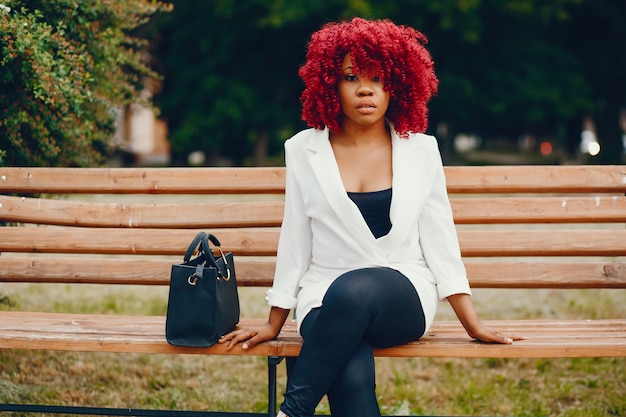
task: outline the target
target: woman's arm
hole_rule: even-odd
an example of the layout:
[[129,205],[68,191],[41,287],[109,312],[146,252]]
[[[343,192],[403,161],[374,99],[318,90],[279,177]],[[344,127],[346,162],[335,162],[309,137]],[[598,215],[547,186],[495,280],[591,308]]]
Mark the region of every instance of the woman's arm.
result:
[[494,343],[511,344],[515,340],[521,340],[525,338],[513,335],[502,335],[497,331],[487,326],[479,319],[470,295],[466,294],[453,294],[447,298],[460,321],[470,337],[489,343]]

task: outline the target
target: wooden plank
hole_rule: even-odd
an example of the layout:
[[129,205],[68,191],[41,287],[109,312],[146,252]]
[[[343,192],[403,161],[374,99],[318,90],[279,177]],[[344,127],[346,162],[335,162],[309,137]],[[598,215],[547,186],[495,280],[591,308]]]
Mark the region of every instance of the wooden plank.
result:
[[524,223],[591,223],[626,222],[626,196],[591,196],[533,197],[492,197],[470,198],[451,198],[451,203],[456,224],[501,224]]
[[[102,203],[0,196],[0,220],[12,222],[85,227],[158,228],[256,227],[281,226],[284,208],[284,201],[227,202],[160,204],[132,204]],[[453,198],[451,202],[456,224],[553,223],[591,223],[626,222],[626,196],[565,196],[561,197],[509,197]]]
[[[518,341],[511,345],[487,344],[471,340],[458,321],[445,321],[435,322],[424,337],[417,341],[388,349],[375,349],[375,355],[379,357],[456,357],[479,358],[562,358],[585,357],[626,357],[626,319],[608,319],[606,320],[491,320],[485,321],[488,325],[503,332],[526,337],[526,339]],[[293,323],[286,323],[280,338],[285,341],[285,351],[288,356],[295,355],[299,352],[300,342]]]
[[[13,193],[173,193],[203,194],[208,193],[282,193],[284,189],[284,168],[111,168],[32,168],[0,167],[0,192]],[[475,193],[540,192],[559,193],[563,192],[586,193],[626,193],[626,167],[618,165],[594,166],[579,165],[575,166],[526,166],[444,167],[450,193]]]
[[[164,338],[164,316],[150,316],[89,315],[50,313],[0,312],[0,348],[150,353],[240,355],[266,356],[271,355],[298,355],[302,341],[295,331],[295,323],[287,322],[278,339],[257,346],[246,352],[239,347],[227,352],[220,343],[209,348],[185,348],[170,346]],[[375,354],[380,357],[462,357],[507,358],[528,357],[543,358],[590,357],[626,357],[626,319],[610,319],[606,320],[541,320],[487,321],[488,325],[505,332],[522,335],[528,338],[510,345],[483,344],[470,339],[457,321],[437,322],[421,340],[393,348],[376,350]],[[261,323],[266,319],[246,319],[240,324],[244,327]]]
[[247,193],[284,193],[284,168],[155,168],[38,168],[14,167],[8,168],[0,167],[0,192],[29,194],[36,193],[62,194],[66,193],[121,194],[137,193],[142,194],[170,194]]
[[[87,283],[125,285],[169,285],[169,277],[171,266],[175,261],[163,259],[111,259],[71,258],[24,256],[16,257],[0,256],[0,282],[31,282],[80,284]],[[626,288],[626,262],[494,262],[470,262],[466,264],[469,279],[473,288],[548,288],[563,289],[586,288]],[[266,260],[250,259],[243,257],[235,257],[238,286],[270,287],[272,285],[275,263],[272,258]]]
[[[0,252],[58,253],[91,254],[161,255],[174,255],[183,256],[188,246],[199,230],[187,229],[136,229],[131,231],[124,229],[98,228],[99,229],[61,227],[0,227]],[[205,229],[205,231],[215,234],[221,242],[224,251],[231,251],[237,254],[256,256],[275,256],[278,243],[279,228],[265,228],[217,229]]]
[[[0,282],[29,282],[81,284],[87,283],[98,284],[131,285],[169,285],[170,273],[172,264],[182,262],[182,258],[177,261],[162,259],[115,259],[108,258],[95,260],[91,258],[28,257],[16,257],[0,256]],[[239,257],[235,259],[238,286],[255,286],[268,287],[272,285],[275,264],[274,260],[253,260]]]
[[466,262],[466,266],[468,277],[473,288],[547,288],[564,289],[597,288],[621,288],[626,289],[626,262],[604,262],[582,261],[556,262],[549,260],[545,262],[505,262],[496,260],[487,262]]
[[[229,352],[220,343],[208,348],[191,348],[170,346],[165,339],[165,318],[160,316],[83,315],[52,313],[4,312],[0,313],[0,348],[17,349],[42,349],[49,350],[136,353],[202,354],[220,355],[229,354],[259,356],[274,356],[282,351],[280,342],[270,341],[247,351],[238,347]],[[258,325],[266,320],[260,319],[248,319],[241,322],[243,326]]]
[[[189,229],[138,229],[132,230],[104,228],[97,229],[61,227],[1,227],[0,232],[0,252],[57,253],[131,254],[156,255],[182,255],[198,230]],[[462,230],[458,233],[463,255],[469,257],[526,256],[626,256],[626,230],[616,229],[582,229],[580,230]],[[217,228],[206,230],[219,238],[225,251],[231,251],[238,255],[263,256],[272,256],[276,254],[279,234],[279,228],[252,228],[230,229]]]
[[595,230],[591,229],[577,230],[556,230],[462,230],[458,233],[462,254],[468,257],[529,256],[622,256],[626,255],[626,230]]
[[204,203],[147,204],[98,203],[37,198],[27,198],[0,196],[0,220],[13,222],[82,227],[154,228],[207,228],[230,227],[275,227],[281,225],[285,202],[275,201]]
[[626,166],[621,165],[605,166],[574,165],[568,166],[462,166],[445,168],[448,191],[452,193],[507,193],[512,192],[523,193],[615,193],[624,194],[626,190]]

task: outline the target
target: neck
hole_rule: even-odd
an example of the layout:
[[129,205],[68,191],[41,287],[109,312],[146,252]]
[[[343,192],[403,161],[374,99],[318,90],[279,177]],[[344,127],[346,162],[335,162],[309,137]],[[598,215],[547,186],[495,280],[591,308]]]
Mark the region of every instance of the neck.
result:
[[384,122],[378,124],[365,126],[346,123],[342,126],[342,131],[336,134],[331,135],[331,139],[335,141],[341,141],[342,143],[357,146],[375,144],[382,141],[387,142],[389,141],[391,136],[388,126]]

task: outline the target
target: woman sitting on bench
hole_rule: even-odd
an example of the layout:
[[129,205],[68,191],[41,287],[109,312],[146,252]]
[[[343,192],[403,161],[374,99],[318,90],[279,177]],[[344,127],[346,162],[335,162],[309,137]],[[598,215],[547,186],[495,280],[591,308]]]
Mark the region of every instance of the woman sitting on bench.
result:
[[244,349],[277,337],[291,309],[295,308],[298,327],[305,342],[291,374],[279,416],[299,417],[312,416],[319,401],[327,394],[332,415],[343,417],[360,416],[381,416],[376,398],[373,347],[391,347],[419,339],[432,324],[439,299],[447,298],[469,335],[481,341],[510,344],[519,337],[503,335],[481,323],[473,306],[446,189],[444,173],[436,139],[423,133],[427,126],[427,103],[436,92],[438,83],[424,35],[414,29],[385,21],[354,20],[328,24],[312,35],[306,61],[299,72],[306,85],[302,95],[303,117],[310,127],[285,142],[286,176],[286,199],[273,286],[266,295],[271,309],[268,322],[264,326],[236,330],[220,339],[230,347],[242,342]]

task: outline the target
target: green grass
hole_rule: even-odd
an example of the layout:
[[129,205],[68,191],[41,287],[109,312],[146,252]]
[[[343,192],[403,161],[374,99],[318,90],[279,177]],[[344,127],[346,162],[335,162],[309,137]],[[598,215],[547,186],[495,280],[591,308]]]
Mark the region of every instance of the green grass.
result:
[[[166,409],[266,411],[266,363],[264,358],[187,355],[157,355],[0,350],[0,402],[32,403]],[[491,359],[377,358],[378,392],[383,413],[404,415],[507,416],[558,416],[577,417],[626,416],[626,358],[574,359]],[[3,284],[0,290],[0,310],[59,311],[89,313],[166,314],[167,287],[153,287],[44,284]],[[475,290],[474,298],[481,316],[486,319],[511,318],[605,318],[626,316],[626,290]],[[260,288],[241,288],[242,316],[266,317],[267,308],[263,299],[265,290]],[[451,308],[444,303],[440,308],[439,319],[454,319]],[[282,364],[279,368],[279,393],[284,389],[285,371]],[[318,408],[319,413],[329,414],[325,400]]]

